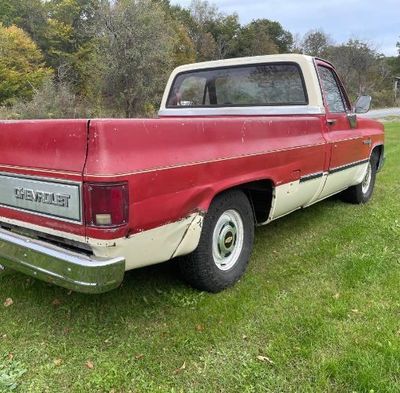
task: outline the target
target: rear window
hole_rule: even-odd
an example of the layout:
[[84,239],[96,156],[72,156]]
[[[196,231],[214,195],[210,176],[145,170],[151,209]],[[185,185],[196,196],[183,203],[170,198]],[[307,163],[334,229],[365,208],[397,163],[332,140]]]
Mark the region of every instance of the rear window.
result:
[[192,107],[215,107],[238,106],[295,105],[304,105],[308,103],[303,77],[299,66],[294,63],[269,63],[261,64],[192,71],[178,74],[173,83],[167,103],[167,108]]

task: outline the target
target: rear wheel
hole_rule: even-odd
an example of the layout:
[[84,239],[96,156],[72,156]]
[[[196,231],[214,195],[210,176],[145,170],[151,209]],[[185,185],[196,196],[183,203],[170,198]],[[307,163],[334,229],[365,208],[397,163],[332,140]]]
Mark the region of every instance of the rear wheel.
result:
[[355,204],[360,204],[367,203],[371,199],[373,192],[375,183],[377,167],[378,162],[378,158],[377,154],[373,153],[369,161],[366,173],[361,183],[351,187],[346,190],[342,193],[342,199],[347,202]]
[[211,292],[219,292],[237,282],[243,274],[246,268],[251,254],[254,237],[254,220],[252,208],[246,195],[241,190],[232,190],[218,196],[213,201],[205,218],[199,245],[194,252],[179,262],[180,270],[184,279],[195,288]]

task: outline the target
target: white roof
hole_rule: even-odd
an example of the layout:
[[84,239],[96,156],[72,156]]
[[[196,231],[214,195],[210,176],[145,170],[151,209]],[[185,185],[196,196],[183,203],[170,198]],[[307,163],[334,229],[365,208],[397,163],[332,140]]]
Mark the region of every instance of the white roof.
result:
[[194,63],[189,64],[180,66],[175,69],[173,73],[178,73],[191,70],[213,68],[248,64],[252,64],[274,62],[301,62],[306,61],[311,62],[313,61],[313,57],[301,54],[272,54],[274,55],[253,56],[210,61]]

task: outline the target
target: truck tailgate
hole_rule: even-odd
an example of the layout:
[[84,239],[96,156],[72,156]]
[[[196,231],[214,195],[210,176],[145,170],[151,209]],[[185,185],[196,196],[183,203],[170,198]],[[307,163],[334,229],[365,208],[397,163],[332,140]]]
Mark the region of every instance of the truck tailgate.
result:
[[68,230],[77,234],[82,234],[81,190],[82,174],[86,159],[88,120],[41,120],[27,121],[0,121],[0,222],[16,220],[46,227],[63,230]]
[[87,120],[36,120],[32,121],[0,121],[0,166],[14,166],[22,168],[37,169],[53,171],[68,171],[81,174],[85,163],[87,142]]

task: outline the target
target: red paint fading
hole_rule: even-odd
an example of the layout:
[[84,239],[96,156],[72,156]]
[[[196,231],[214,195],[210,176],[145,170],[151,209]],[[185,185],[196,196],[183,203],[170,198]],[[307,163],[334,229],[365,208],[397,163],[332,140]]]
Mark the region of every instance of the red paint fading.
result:
[[181,118],[149,120],[91,120],[89,143],[89,154],[87,164],[85,168],[85,176],[96,175],[124,174],[193,163],[202,163],[222,159],[274,151],[324,143],[321,131],[321,119],[316,116],[307,116],[267,117],[230,117],[208,118]]
[[[196,211],[206,211],[215,195],[222,191],[237,185],[258,180],[269,180],[278,185],[293,181],[307,175],[318,173],[343,165],[368,158],[373,147],[383,143],[383,127],[374,121],[359,118],[357,128],[351,129],[346,114],[335,114],[336,124],[328,127],[325,119],[333,114],[324,115],[280,116],[162,118],[150,120],[91,120],[88,128],[86,120],[0,122],[0,171],[49,178],[105,183],[128,182],[129,192],[129,221],[127,225],[110,229],[74,224],[0,207],[0,216],[19,220],[70,233],[101,239],[113,239],[159,226],[182,218]],[[364,144],[364,139],[372,139],[372,146]]]
[[[58,178],[64,178],[78,174],[81,175],[86,158],[87,138],[87,120],[37,120],[27,121],[0,121],[0,171],[21,172],[29,172],[31,175],[35,168],[40,176],[51,177],[51,173],[40,171],[41,170],[66,172],[71,174],[53,174]],[[14,166],[21,168],[13,169]]]
[[[84,176],[87,181],[108,181],[129,180],[130,216],[129,232],[136,232],[156,227],[167,222],[175,221],[197,210],[206,211],[211,201],[216,194],[233,186],[257,180],[270,179],[277,185],[292,181],[296,171],[304,175],[321,171],[325,161],[326,145],[322,130],[324,116],[289,116],[285,117],[258,117],[182,118],[150,120],[93,120],[90,127],[88,158]],[[91,237],[106,237],[116,235],[88,228],[86,233]]]

